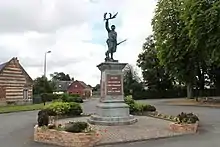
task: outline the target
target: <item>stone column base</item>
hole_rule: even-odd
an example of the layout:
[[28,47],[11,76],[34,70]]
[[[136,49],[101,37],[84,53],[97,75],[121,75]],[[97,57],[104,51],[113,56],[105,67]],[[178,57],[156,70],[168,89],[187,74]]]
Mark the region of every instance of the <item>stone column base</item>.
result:
[[97,115],[92,115],[88,121],[90,124],[97,125],[112,126],[128,125],[130,125],[137,122],[137,119],[133,116],[131,115],[127,117],[101,117]]
[[115,126],[120,125],[129,125],[134,123],[137,122],[137,119],[133,116],[129,114],[129,106],[126,104],[122,102],[120,103],[99,103],[97,106],[97,113],[96,115],[92,115],[88,121],[90,124],[99,125]]

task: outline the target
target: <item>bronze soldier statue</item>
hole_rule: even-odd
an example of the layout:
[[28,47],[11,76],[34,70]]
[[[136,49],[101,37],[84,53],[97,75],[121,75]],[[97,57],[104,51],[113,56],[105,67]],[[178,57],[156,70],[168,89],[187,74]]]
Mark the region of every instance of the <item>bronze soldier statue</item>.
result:
[[[108,18],[106,18],[107,13],[105,13],[104,16],[104,20],[106,21],[105,23],[105,27],[108,33],[108,38],[106,42],[108,47],[108,49],[106,53],[105,52],[106,57],[105,60],[108,61],[114,61],[113,57],[113,53],[115,53],[117,49],[117,46],[123,42],[127,41],[126,40],[120,41],[122,42],[117,43],[117,32],[115,30],[116,26],[115,28],[115,25],[112,25],[110,30],[109,25],[109,19],[113,19],[116,18],[116,17],[118,13],[116,13],[113,17],[111,13],[109,13],[110,17]],[[110,53],[110,58],[109,56]]]

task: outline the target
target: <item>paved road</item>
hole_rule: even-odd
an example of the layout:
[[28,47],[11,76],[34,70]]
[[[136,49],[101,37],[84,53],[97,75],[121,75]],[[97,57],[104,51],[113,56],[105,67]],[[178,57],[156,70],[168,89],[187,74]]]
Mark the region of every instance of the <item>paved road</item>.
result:
[[[144,102],[155,105],[159,111],[167,113],[176,115],[178,113],[182,111],[187,112],[194,112],[200,116],[202,127],[202,131],[196,135],[188,136],[177,137],[168,139],[165,139],[135,143],[114,145],[108,147],[147,147],[145,146],[154,147],[183,147],[187,146],[200,147],[216,147],[220,145],[220,138],[219,140],[220,132],[220,109],[209,108],[201,107],[192,107],[174,106],[170,106],[164,103],[165,100],[149,100]],[[31,112],[25,112],[5,114],[0,114],[0,147],[56,147],[48,145],[35,143],[33,141],[33,128],[36,121],[37,111]],[[84,108],[85,112],[90,112],[90,113],[95,111],[95,106],[98,100],[92,100],[84,103]]]
[[201,130],[198,134],[171,138],[167,139],[154,140],[135,143],[125,144],[110,146],[105,146],[108,147],[187,147],[215,147],[220,146],[220,109],[214,108],[201,107],[183,106],[170,106],[165,103],[166,100],[149,100],[147,101],[143,101],[154,105],[155,105],[160,112],[162,112],[175,115],[183,111],[184,112],[193,112],[199,115],[199,117],[201,121],[201,126],[200,130]]

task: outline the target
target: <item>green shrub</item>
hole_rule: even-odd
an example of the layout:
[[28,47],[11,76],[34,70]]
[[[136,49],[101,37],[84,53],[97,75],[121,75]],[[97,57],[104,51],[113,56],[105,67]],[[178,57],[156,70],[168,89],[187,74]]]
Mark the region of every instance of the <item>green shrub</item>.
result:
[[198,120],[199,122],[199,119],[195,114],[191,113],[185,113],[184,112],[180,113],[177,117],[178,123],[183,123],[192,124],[197,122]]
[[69,123],[65,125],[65,131],[75,133],[79,133],[84,131],[89,127],[88,123],[84,122],[69,122]]
[[38,112],[38,126],[40,127],[44,126],[48,126],[49,122],[49,116],[46,110],[42,110]]
[[143,111],[148,111],[152,112],[156,111],[156,107],[148,104],[144,104],[143,109]]
[[69,96],[74,97],[75,97],[79,98],[80,96],[80,94],[69,94]]
[[50,103],[50,104],[45,106],[45,108],[46,110],[51,112],[52,114],[59,115],[65,115],[69,109],[69,104],[68,103],[60,102],[52,102],[54,103]]
[[152,111],[150,112],[155,111],[156,111],[156,108],[154,106],[150,105],[137,102],[134,101],[136,100],[133,100],[132,96],[127,96],[125,99],[125,103],[129,105],[130,112],[131,114],[147,111]]
[[126,104],[128,104],[130,107],[130,105],[134,105],[135,103],[135,102],[132,97],[131,95],[128,96],[124,98],[126,99],[124,99]]
[[65,102],[70,102],[83,103],[83,102],[82,98],[78,97],[69,97],[63,100]]
[[70,116],[80,116],[83,111],[82,112],[82,108],[80,104],[74,102],[70,102],[69,105],[69,110],[66,114]]
[[48,105],[46,105],[44,109],[46,109],[49,114],[49,115],[53,116],[58,115],[66,115],[71,116],[71,115],[75,116],[79,116],[82,112],[82,108],[81,108],[80,104],[73,102],[70,103],[66,102],[54,102]]
[[42,95],[41,93],[41,98],[43,102],[48,102],[59,99],[60,97],[60,95],[51,93],[43,93]]
[[78,94],[70,94],[64,93],[66,94],[62,94],[61,98],[63,102],[70,102],[83,103],[82,97],[81,99]]

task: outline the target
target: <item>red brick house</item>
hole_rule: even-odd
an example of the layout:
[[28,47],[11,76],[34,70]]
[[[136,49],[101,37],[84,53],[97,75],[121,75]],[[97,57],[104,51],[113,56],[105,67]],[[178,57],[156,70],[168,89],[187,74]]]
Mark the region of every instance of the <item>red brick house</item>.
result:
[[77,80],[73,82],[72,83],[69,87],[68,86],[67,93],[74,94],[78,94],[82,97],[84,98],[88,98],[92,96],[92,88],[86,84],[82,81],[79,81]]
[[33,102],[31,100],[33,96],[32,93],[33,86],[33,82],[32,78],[31,78],[20,64],[18,59],[14,57],[9,61],[0,65],[0,104],[4,104],[3,105],[10,103],[15,103],[20,104]]

